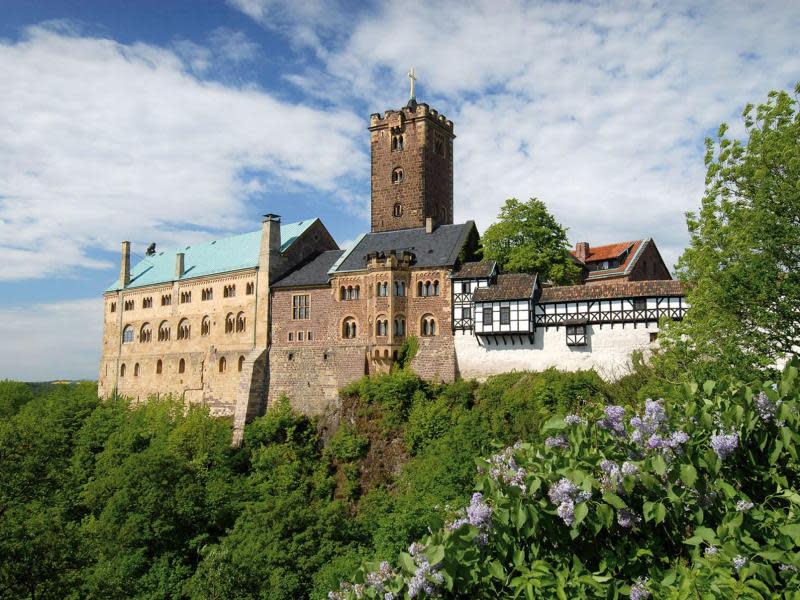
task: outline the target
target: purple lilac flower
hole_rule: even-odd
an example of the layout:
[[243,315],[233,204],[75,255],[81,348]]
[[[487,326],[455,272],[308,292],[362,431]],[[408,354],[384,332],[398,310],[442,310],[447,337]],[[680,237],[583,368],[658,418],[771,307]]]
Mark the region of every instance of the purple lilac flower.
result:
[[597,422],[597,425],[602,428],[610,431],[614,434],[621,437],[625,435],[625,428],[624,421],[625,411],[624,407],[617,405],[611,405],[604,408],[604,412],[605,416]]
[[732,559],[734,568],[738,571],[742,568],[747,564],[748,560],[747,558],[741,555],[738,555]]
[[642,416],[637,415],[630,419],[630,424],[634,430],[631,435],[631,440],[636,443],[642,443],[664,427],[667,421],[667,416],[665,411],[659,401],[655,401],[651,399],[647,399],[645,403],[645,409]]
[[624,528],[630,528],[635,525],[641,522],[641,517],[635,512],[629,509],[619,509],[618,514],[617,521],[620,526]]
[[569,449],[569,443],[567,439],[562,436],[556,437],[548,437],[545,441],[545,446],[549,448],[554,448]]
[[780,426],[784,426],[784,420],[777,420],[777,414],[782,400],[778,400],[773,403],[766,394],[766,393],[762,391],[756,396],[755,403],[756,409],[761,419],[765,422],[773,422]]
[[736,512],[745,512],[753,508],[754,506],[753,502],[743,500],[739,500],[736,505]]
[[603,473],[600,480],[601,485],[604,491],[619,491],[620,487],[621,475],[620,467],[615,462],[605,459],[599,465]]
[[713,556],[717,554],[718,552],[718,548],[712,545],[707,547],[704,550],[704,555],[707,557]]
[[711,446],[722,462],[737,449],[739,438],[737,433],[732,431],[730,434],[720,433],[711,436]]
[[431,565],[424,554],[425,546],[415,541],[408,549],[409,554],[413,557],[417,568],[415,574],[410,579],[406,580],[409,597],[414,598],[422,592],[431,597],[438,595],[438,591],[437,586],[442,584],[444,580],[443,575],[438,571],[439,565]]
[[485,502],[481,493],[476,493],[472,496],[470,504],[466,509],[467,523],[477,528],[479,532],[475,539],[481,545],[486,545],[488,542],[488,535],[492,528],[492,508]]
[[630,594],[630,600],[644,600],[650,597],[651,593],[646,589],[646,585],[649,580],[648,578],[638,578],[635,582],[631,587]]
[[779,570],[782,572],[795,572],[798,570],[796,566],[791,564],[783,563],[779,566]]
[[584,419],[578,415],[570,414],[565,417],[564,420],[565,424],[570,425],[577,425],[586,423]]
[[639,474],[639,470],[638,466],[630,462],[626,461],[622,463],[621,471],[623,475],[634,476]]
[[574,511],[575,505],[586,501],[591,498],[591,492],[582,491],[567,478],[563,478],[548,490],[548,496],[551,502],[557,506],[557,514],[563,520],[566,525],[571,526],[574,521]]
[[[385,592],[385,584],[392,579],[395,574],[388,562],[384,561],[380,563],[379,571],[367,573],[365,577],[366,584],[374,590],[379,593]],[[387,592],[384,596],[389,595],[393,598],[393,594],[391,592]]]
[[489,476],[497,483],[505,485],[518,487],[524,494],[527,489],[525,482],[527,475],[527,471],[516,463],[514,453],[520,445],[516,444],[512,447],[509,447],[501,452],[490,457],[487,461],[488,465],[477,468],[482,473],[488,471]]

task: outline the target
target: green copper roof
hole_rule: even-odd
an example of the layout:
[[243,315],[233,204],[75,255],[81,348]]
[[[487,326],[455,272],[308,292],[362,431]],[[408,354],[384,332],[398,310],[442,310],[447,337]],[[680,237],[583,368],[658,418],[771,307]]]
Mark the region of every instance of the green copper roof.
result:
[[[136,288],[175,281],[176,253],[184,252],[184,273],[181,280],[257,267],[262,233],[260,230],[189,246],[157,251],[155,255],[143,257],[131,270],[131,280],[126,289]],[[281,225],[281,252],[287,250],[297,238],[318,219],[308,219],[303,221]],[[104,291],[111,292],[119,290],[119,279]]]

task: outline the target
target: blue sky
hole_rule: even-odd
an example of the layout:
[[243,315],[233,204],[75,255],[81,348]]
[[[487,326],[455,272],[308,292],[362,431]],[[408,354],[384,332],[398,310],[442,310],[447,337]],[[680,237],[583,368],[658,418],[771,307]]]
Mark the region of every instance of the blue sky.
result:
[[402,105],[407,99],[407,69],[414,64],[418,75],[417,95],[455,121],[455,220],[475,219],[481,230],[491,223],[505,197],[539,196],[568,228],[571,241],[608,242],[652,236],[671,265],[686,244],[684,213],[698,205],[703,189],[703,141],[724,120],[741,134],[739,115],[745,103],[762,101],[770,89],[790,88],[800,76],[800,2],[402,2],[384,3],[259,0],[197,1],[0,1],[0,314],[0,378],[40,379],[95,377],[99,357],[102,290],[117,276],[119,241],[130,238],[136,255],[154,240],[162,247],[257,229],[261,213],[278,212],[287,221],[319,216],[343,246],[368,227],[369,179],[367,124],[369,114]]

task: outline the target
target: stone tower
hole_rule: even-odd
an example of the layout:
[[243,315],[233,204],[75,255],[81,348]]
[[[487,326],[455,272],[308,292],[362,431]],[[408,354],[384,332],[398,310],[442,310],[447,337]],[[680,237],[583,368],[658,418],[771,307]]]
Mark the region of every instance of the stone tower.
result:
[[419,103],[412,97],[406,106],[399,110],[389,110],[383,115],[377,113],[370,116],[371,152],[371,232],[378,232],[421,227],[426,226],[426,218],[431,218],[434,225],[453,224],[453,123],[424,103]]

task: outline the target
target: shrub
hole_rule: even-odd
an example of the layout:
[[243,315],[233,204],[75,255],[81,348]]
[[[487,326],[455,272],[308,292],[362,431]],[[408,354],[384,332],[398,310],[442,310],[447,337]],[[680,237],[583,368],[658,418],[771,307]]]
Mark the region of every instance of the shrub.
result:
[[796,441],[800,432],[800,385],[797,363],[786,368],[781,381],[753,386],[725,382],[675,387],[666,401],[649,400],[638,413],[613,405],[602,408],[588,405],[578,414],[551,417],[540,429],[545,443],[519,443],[481,462],[483,476],[467,508],[449,515],[446,525],[411,545],[394,564],[364,563],[352,584],[344,583],[332,598],[371,598],[432,597],[442,592],[456,597],[610,598],[622,595],[633,598],[797,598],[800,594],[800,496],[795,491],[799,474]]

